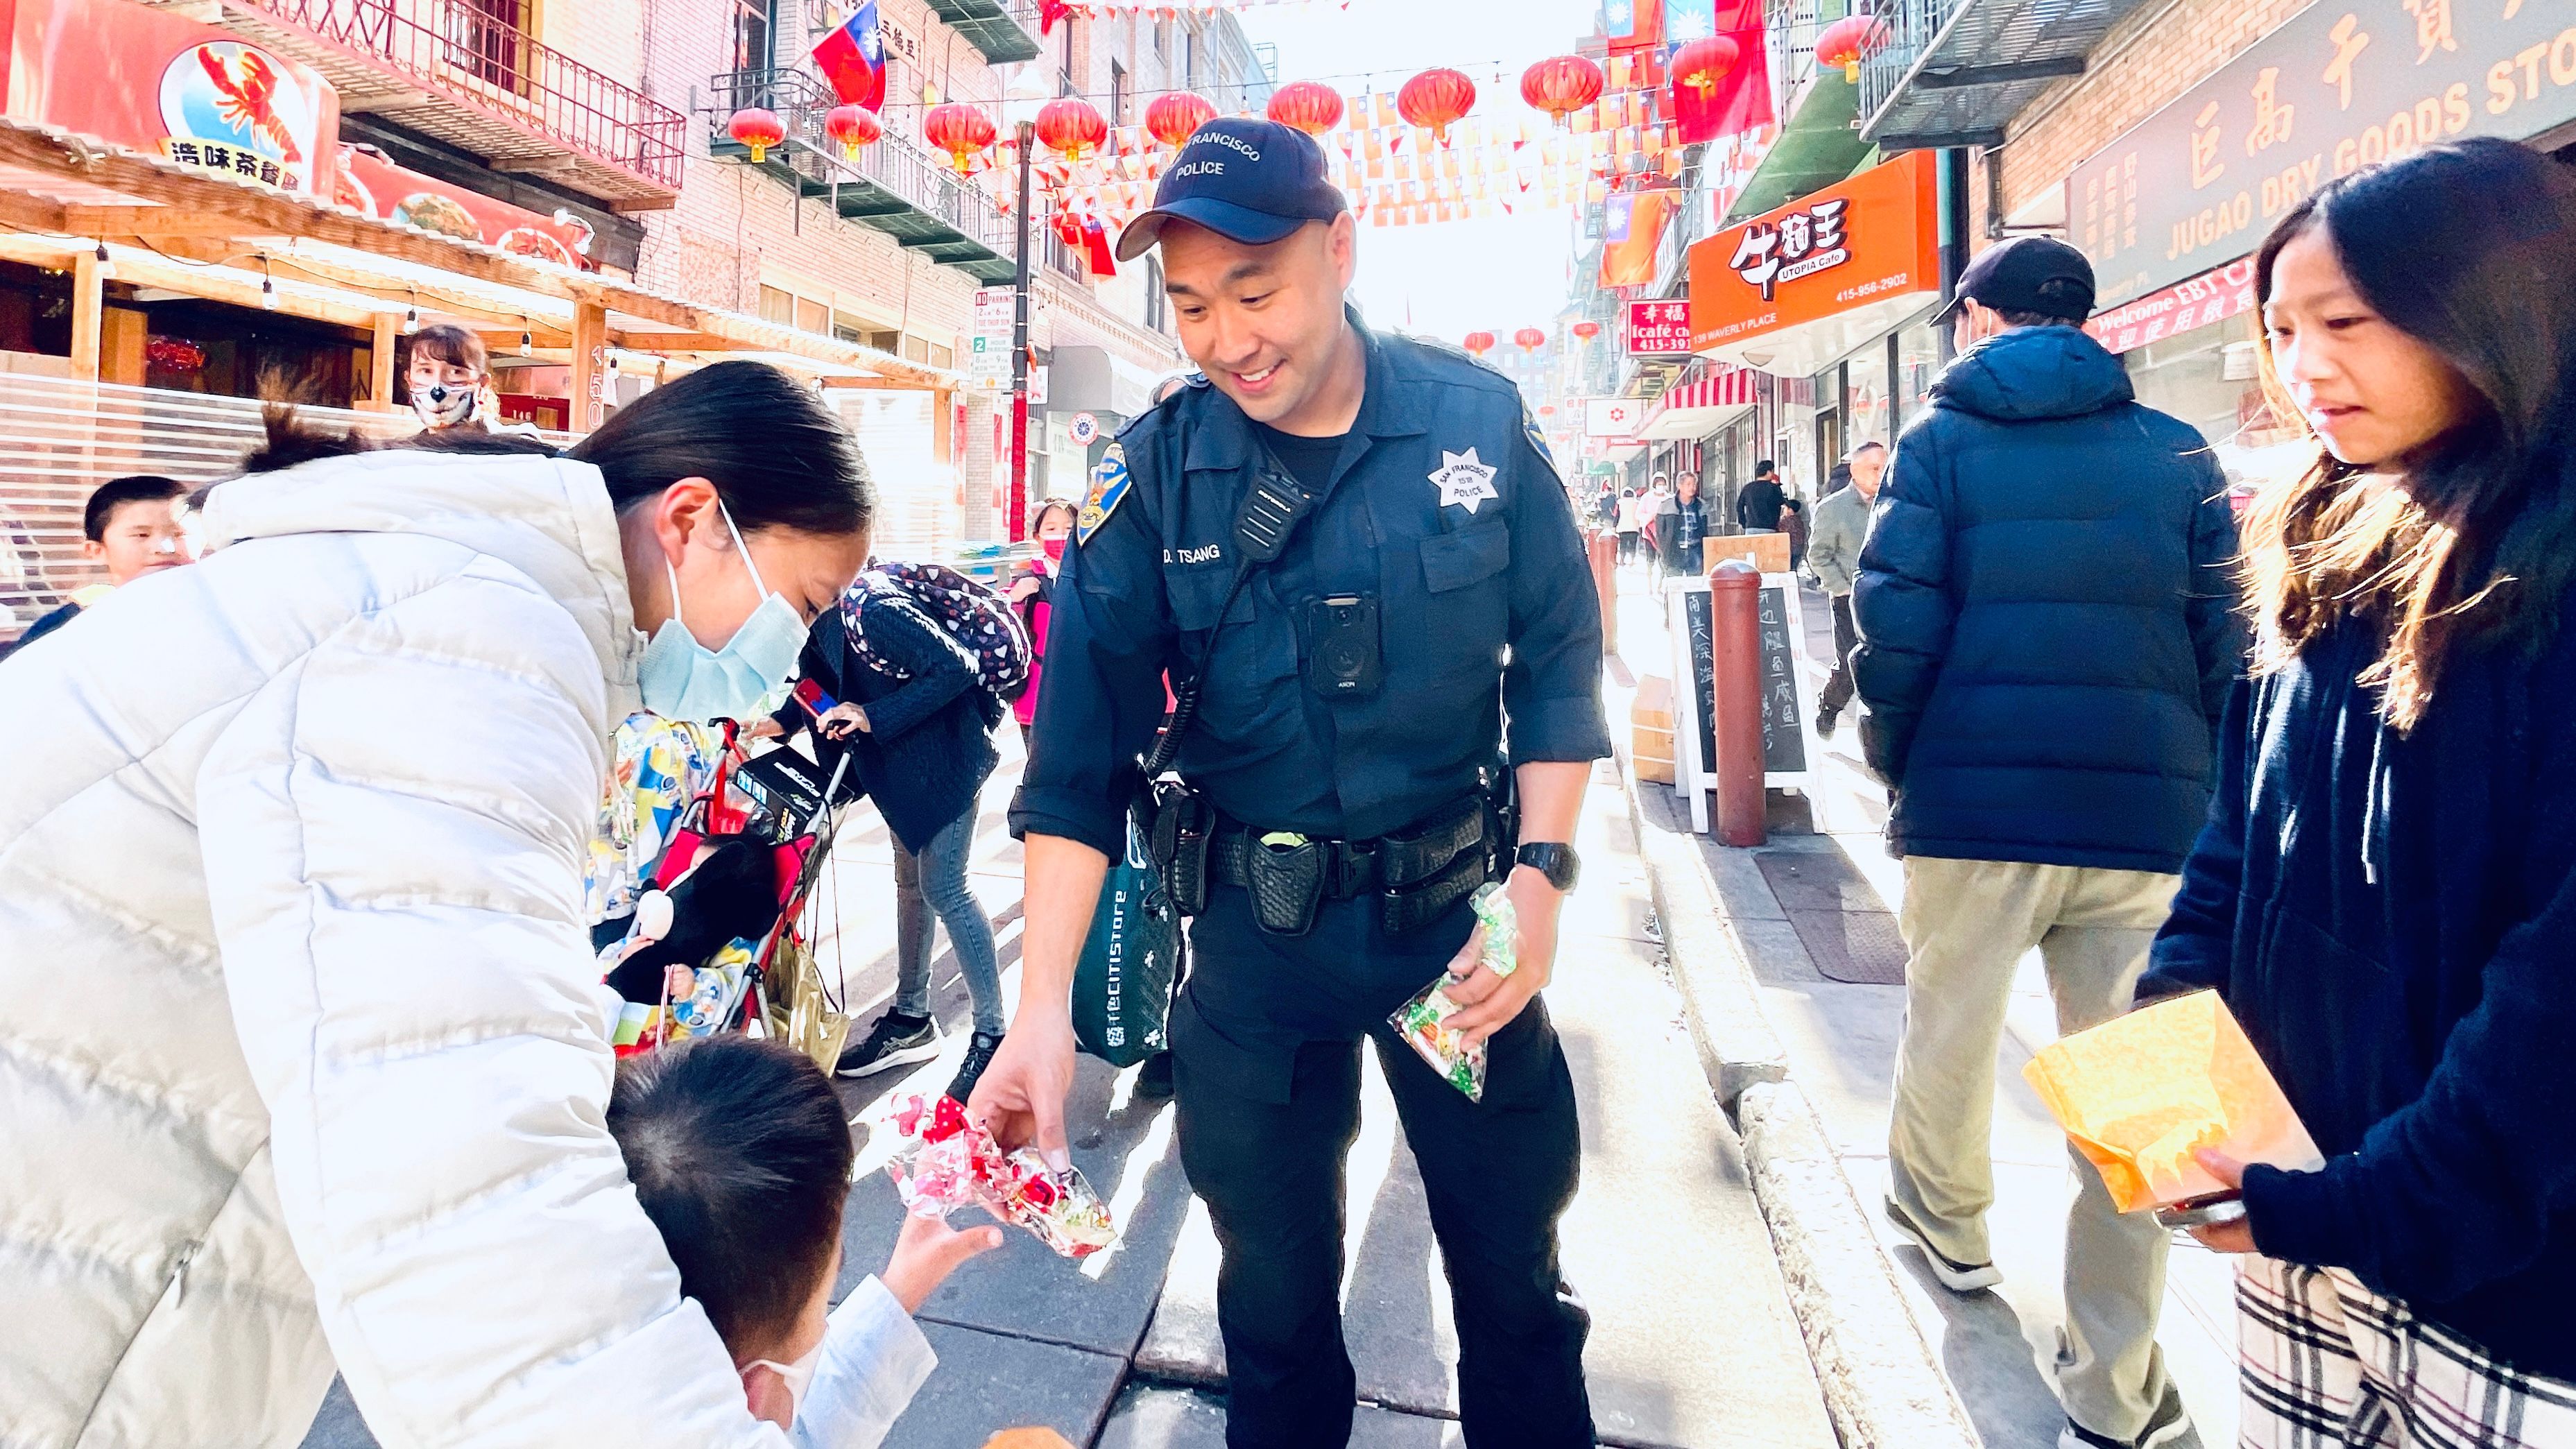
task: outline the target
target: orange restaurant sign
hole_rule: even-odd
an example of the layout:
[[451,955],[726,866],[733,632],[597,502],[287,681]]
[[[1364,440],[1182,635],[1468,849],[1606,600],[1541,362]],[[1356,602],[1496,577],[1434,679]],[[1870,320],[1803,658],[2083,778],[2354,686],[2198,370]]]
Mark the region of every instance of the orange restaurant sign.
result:
[[1939,291],[1933,153],[1910,152],[1691,246],[1688,259],[1692,350],[1788,377],[1811,374],[1909,317]]

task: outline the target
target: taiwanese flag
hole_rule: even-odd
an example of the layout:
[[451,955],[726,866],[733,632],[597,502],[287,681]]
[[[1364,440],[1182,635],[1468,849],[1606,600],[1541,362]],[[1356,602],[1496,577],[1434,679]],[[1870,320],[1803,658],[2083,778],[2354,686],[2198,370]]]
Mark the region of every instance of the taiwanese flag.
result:
[[829,82],[840,101],[880,112],[884,105],[886,70],[876,0],[863,0],[843,24],[825,35],[809,57]]

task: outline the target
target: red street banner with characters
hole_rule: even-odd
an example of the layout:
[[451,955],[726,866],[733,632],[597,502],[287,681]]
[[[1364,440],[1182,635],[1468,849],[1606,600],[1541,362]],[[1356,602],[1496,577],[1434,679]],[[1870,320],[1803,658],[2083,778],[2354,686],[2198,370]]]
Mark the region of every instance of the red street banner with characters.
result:
[[1632,302],[1628,304],[1626,332],[1626,353],[1631,356],[1688,355],[1691,351],[1689,304],[1686,298]]
[[331,84],[307,66],[166,10],[108,0],[16,0],[9,16],[9,47],[0,64],[6,68],[6,113],[13,119],[49,125],[293,195],[328,196],[340,106]]
[[367,215],[470,241],[480,241],[509,252],[570,267],[596,270],[589,254],[594,232],[588,222],[568,210],[559,209],[551,218],[394,164],[372,149],[343,143],[337,147],[340,167],[335,201]]

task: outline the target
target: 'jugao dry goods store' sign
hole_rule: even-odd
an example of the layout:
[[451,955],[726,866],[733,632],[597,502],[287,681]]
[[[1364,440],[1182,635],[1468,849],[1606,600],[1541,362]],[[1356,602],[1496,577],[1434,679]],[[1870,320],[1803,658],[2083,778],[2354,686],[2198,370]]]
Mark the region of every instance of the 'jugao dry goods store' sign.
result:
[[2113,307],[2254,251],[2272,221],[2331,179],[2441,141],[2480,135],[2526,140],[2576,120],[2576,5],[2567,0],[2320,0],[2076,170],[2067,184],[2071,238],[2095,261],[2100,304]]

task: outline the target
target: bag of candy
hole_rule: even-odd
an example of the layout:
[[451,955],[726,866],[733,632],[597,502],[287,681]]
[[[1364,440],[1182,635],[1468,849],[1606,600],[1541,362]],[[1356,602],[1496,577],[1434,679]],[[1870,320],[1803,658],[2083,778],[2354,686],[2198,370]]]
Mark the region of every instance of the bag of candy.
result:
[[967,1118],[961,1104],[944,1094],[929,1102],[917,1095],[897,1099],[887,1120],[901,1139],[886,1168],[909,1212],[941,1218],[961,1206],[980,1205],[1002,1221],[1026,1228],[1060,1256],[1079,1259],[1116,1241],[1117,1233],[1106,1206],[1076,1167],[1055,1172],[1032,1147],[1004,1153],[986,1129]]
[[[1465,1007],[1447,994],[1446,986],[1457,978],[1444,973],[1390,1016],[1390,1023],[1426,1062],[1473,1101],[1480,1102],[1486,1075],[1486,1045],[1481,1041],[1470,1043],[1447,1025],[1447,1020]],[[1511,902],[1500,883],[1489,883],[1476,891],[1471,905],[1484,931],[1479,960],[1499,978],[1511,975],[1516,966],[1516,920]]]

